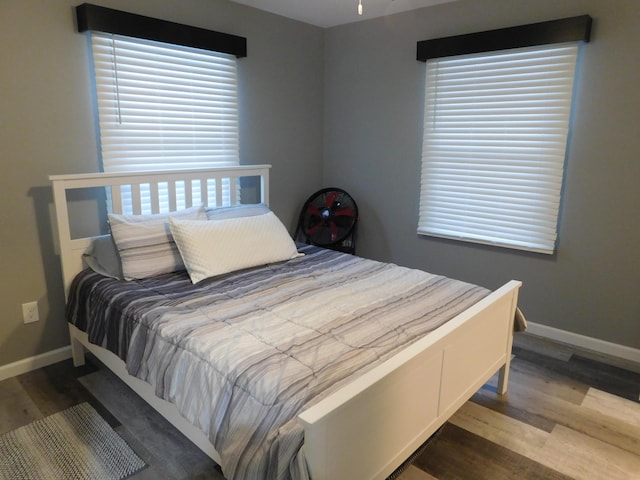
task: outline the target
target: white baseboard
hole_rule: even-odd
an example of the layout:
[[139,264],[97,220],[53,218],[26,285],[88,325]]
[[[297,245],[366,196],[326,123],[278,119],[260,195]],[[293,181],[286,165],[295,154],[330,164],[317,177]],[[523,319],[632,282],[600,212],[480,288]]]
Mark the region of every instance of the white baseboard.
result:
[[[562,330],[528,321],[527,333],[603,354],[640,364],[640,349],[625,346]],[[6,365],[0,366],[0,381],[71,358],[71,347],[67,346],[49,352],[31,357]]]
[[599,353],[618,358],[634,362],[640,364],[640,349],[633,348],[570,332],[539,324],[528,322],[527,332],[535,335]]
[[71,358],[71,346],[67,346],[61,348],[14,362],[6,365],[0,366],[0,381],[40,368]]

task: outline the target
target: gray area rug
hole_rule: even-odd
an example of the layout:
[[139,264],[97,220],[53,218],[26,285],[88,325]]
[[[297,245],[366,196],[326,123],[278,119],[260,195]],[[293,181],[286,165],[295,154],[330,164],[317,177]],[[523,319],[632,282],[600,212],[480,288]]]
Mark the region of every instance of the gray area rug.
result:
[[120,480],[126,478],[143,468],[147,465],[88,403],[83,403],[4,434],[0,435],[0,479],[21,480],[46,480],[73,479]]

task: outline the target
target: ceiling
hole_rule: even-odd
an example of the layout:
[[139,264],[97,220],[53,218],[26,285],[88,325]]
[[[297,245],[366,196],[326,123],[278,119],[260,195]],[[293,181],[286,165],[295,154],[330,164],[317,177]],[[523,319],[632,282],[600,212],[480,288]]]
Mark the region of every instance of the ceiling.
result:
[[363,14],[358,16],[357,10],[358,0],[231,0],[235,2],[321,27],[330,27],[388,15],[438,4],[450,2],[456,0],[362,0]]

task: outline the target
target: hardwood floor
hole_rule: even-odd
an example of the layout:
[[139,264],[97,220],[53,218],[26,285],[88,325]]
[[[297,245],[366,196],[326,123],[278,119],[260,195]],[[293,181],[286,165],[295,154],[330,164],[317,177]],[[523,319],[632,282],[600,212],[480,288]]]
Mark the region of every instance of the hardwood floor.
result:
[[[576,352],[572,349],[527,335],[516,335],[508,394],[502,398],[495,394],[494,378],[455,414],[442,431],[399,479],[405,480],[550,479],[583,479],[587,480],[640,479],[640,376],[637,365],[624,363],[587,352]],[[603,359],[616,365],[604,364]]]
[[[519,333],[516,337],[508,394],[504,397],[496,396],[494,378],[462,407],[399,478],[403,480],[539,479],[552,480],[581,479],[640,479],[640,365],[621,362],[588,352],[576,352],[571,348]],[[75,369],[70,360],[0,382],[0,434],[84,401],[90,402],[97,410],[150,466],[131,478],[136,480],[157,479],[203,479],[224,480],[219,468],[112,374],[97,363]]]
[[136,480],[184,480],[191,479],[224,480],[219,467],[108,370],[100,367],[96,360],[90,365],[91,357],[87,355],[88,364],[76,369],[69,360],[0,382],[0,433],[6,432],[81,402],[88,401],[149,466],[129,479]]

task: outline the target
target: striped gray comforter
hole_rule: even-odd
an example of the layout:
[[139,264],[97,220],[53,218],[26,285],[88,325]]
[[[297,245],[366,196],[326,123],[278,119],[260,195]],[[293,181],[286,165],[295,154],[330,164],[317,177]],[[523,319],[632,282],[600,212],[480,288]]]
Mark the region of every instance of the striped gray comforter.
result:
[[175,404],[184,417],[207,434],[221,457],[224,475],[230,479],[273,479],[306,478],[301,450],[304,432],[296,419],[296,414],[438,326],[487,295],[488,291],[480,287],[419,271],[304,245],[305,256],[282,263],[232,273],[192,285],[186,273],[170,274],[127,283],[108,278],[87,270],[78,275],[73,285],[67,309],[67,320],[88,333],[91,342],[107,348],[122,358],[131,374],[150,383],[160,397]]

